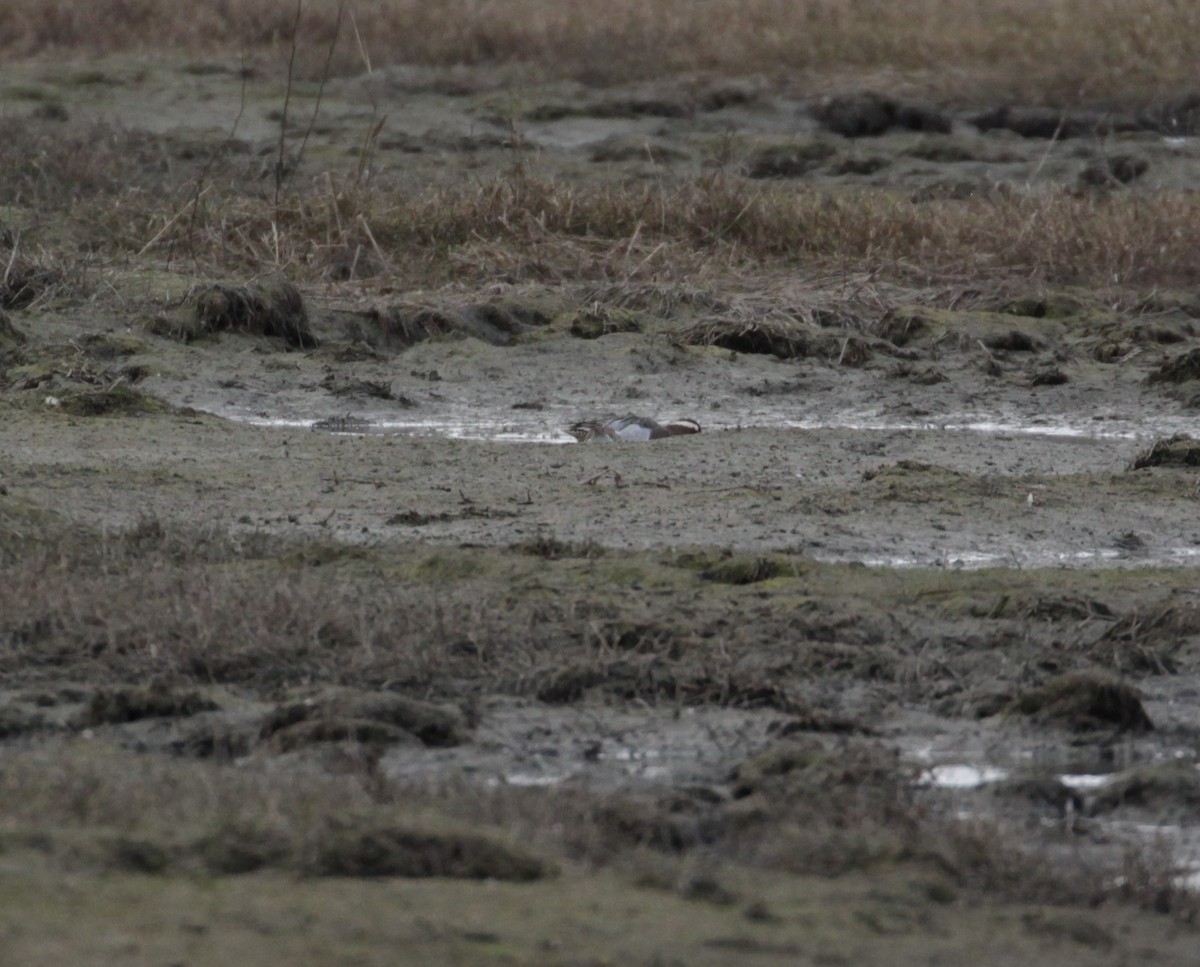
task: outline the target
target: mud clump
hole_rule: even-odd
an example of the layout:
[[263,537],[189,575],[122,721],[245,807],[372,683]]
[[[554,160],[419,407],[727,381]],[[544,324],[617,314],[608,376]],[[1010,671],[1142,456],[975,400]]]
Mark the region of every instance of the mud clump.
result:
[[667,142],[659,142],[616,135],[607,138],[593,146],[590,151],[591,160],[598,163],[617,163],[645,161],[658,165],[684,160],[688,157],[686,153],[672,146]]
[[192,690],[178,690],[152,685],[139,685],[100,690],[93,695],[79,722],[83,727],[132,722],[147,718],[186,717],[219,708],[215,703]]
[[927,335],[936,325],[932,319],[917,310],[906,308],[888,310],[875,326],[877,335],[898,347],[903,347],[923,335]]
[[1009,331],[985,337],[981,340],[987,348],[994,351],[1009,352],[1033,352],[1041,348],[1040,343],[1027,333],[1019,330],[1011,330]]
[[512,550],[517,553],[540,558],[544,560],[577,559],[589,560],[603,557],[607,551],[603,546],[590,542],[569,542],[547,535],[542,534],[528,540],[512,545]]
[[1200,378],[1200,349],[1193,349],[1170,358],[1147,376],[1147,383],[1152,385],[1159,382],[1180,383]]
[[1026,716],[1039,725],[1064,727],[1072,731],[1082,732],[1115,727],[1119,731],[1145,732],[1153,730],[1154,726],[1144,708],[1137,691],[1119,680],[1097,675],[1080,673],[1063,676],[1018,696],[1007,708],[1007,714]]
[[0,307],[0,351],[10,350],[25,344],[27,339],[24,333],[14,325],[9,314]]
[[599,808],[594,819],[596,832],[601,836],[606,847],[612,850],[633,846],[652,849],[667,853],[679,853],[696,844],[699,838],[699,830],[691,817],[676,815],[669,806],[632,797],[614,797]]
[[817,169],[837,153],[835,146],[824,141],[811,141],[803,143],[771,146],[760,150],[748,163],[746,173],[749,178],[756,179],[801,177]]
[[649,656],[640,660],[596,661],[573,662],[537,669],[528,676],[528,684],[539,701],[554,705],[570,704],[580,701],[592,690],[601,690],[604,694],[627,700],[641,700],[652,704],[660,698],[674,698],[679,691],[679,684],[670,668],[656,656]]
[[0,279],[0,309],[9,310],[26,308],[42,297],[64,283],[65,279],[61,272],[37,262],[21,258],[8,267]]
[[194,305],[198,319],[210,331],[235,331],[283,338],[290,345],[300,348],[316,348],[317,341],[310,331],[307,310],[302,296],[295,286],[285,281],[277,280],[262,285],[240,286],[213,285],[194,295]]
[[1141,126],[1136,121],[1099,112],[1067,112],[1051,108],[1003,106],[973,117],[969,120],[982,132],[999,129],[1011,131],[1023,137],[1042,139],[1066,139],[1102,135],[1139,130]]
[[352,322],[346,328],[346,337],[376,349],[401,351],[421,342],[442,338],[472,337],[494,346],[509,345],[519,338],[548,324],[552,318],[538,307],[515,302],[501,301],[463,306],[439,306],[400,304],[371,309],[362,314],[362,322]]
[[695,112],[696,107],[687,97],[655,96],[649,94],[575,102],[554,102],[537,105],[525,111],[523,116],[525,120],[539,122],[558,121],[580,117],[627,119],[647,117],[677,119],[691,117]]
[[109,862],[117,869],[144,874],[157,874],[166,871],[172,861],[171,852],[160,844],[142,837],[118,836],[108,840],[103,844],[107,849]]
[[1054,365],[1049,365],[1037,369],[1030,378],[1031,387],[1064,385],[1070,381],[1069,375],[1060,368]]
[[1140,609],[1117,620],[1097,641],[1091,650],[1095,659],[1107,662],[1116,672],[1174,674],[1194,666],[1197,636],[1200,632],[1200,609],[1189,603]]
[[1189,467],[1200,466],[1200,441],[1185,433],[1180,433],[1167,438],[1158,440],[1148,449],[1138,454],[1129,466],[1129,470],[1138,470],[1151,467],[1173,466],[1178,467]]
[[813,116],[825,129],[848,138],[880,136],[892,128],[939,133],[950,133],[953,123],[948,116],[922,105],[906,104],[879,93],[867,91],[827,97],[812,109]]
[[553,875],[554,868],[541,858],[475,831],[431,829],[402,823],[336,823],[326,833],[306,871],[312,875],[329,876],[488,879],[515,882],[527,882]]
[[186,299],[186,307],[179,311],[154,318],[148,325],[150,332],[190,342],[212,333],[231,332],[282,338],[290,346],[305,349],[315,348],[318,343],[310,328],[308,313],[303,297],[295,286],[284,280],[274,280],[259,284],[239,286],[235,285],[213,284],[193,288]]
[[361,719],[324,718],[315,720],[298,722],[273,733],[270,738],[270,748],[277,753],[293,752],[306,747],[324,743],[347,742],[377,746],[403,744],[420,744],[411,733],[383,722]]
[[292,857],[292,845],[285,836],[277,832],[247,824],[231,826],[196,843],[196,850],[207,869],[212,873],[238,875],[249,873],[268,867],[285,865]]
[[57,398],[56,406],[63,412],[73,416],[87,417],[106,416],[132,416],[162,414],[168,410],[167,405],[132,387],[126,382],[118,382],[108,387],[70,392]]
[[745,760],[734,770],[732,793],[735,799],[762,793],[770,798],[806,801],[817,811],[822,803],[836,814],[837,808],[830,805],[842,791],[852,798],[869,795],[872,790],[884,797],[895,797],[910,784],[895,752],[869,741],[849,740],[830,749],[814,737],[805,742],[792,738]]
[[736,556],[719,562],[701,571],[699,575],[702,579],[718,583],[737,585],[747,585],[784,577],[793,577],[800,573],[796,563],[790,560],[773,557],[758,557]]
[[0,708],[0,740],[10,739],[39,732],[46,728],[46,723],[42,715],[9,706]]
[[1085,166],[1078,177],[1080,185],[1086,187],[1112,187],[1131,183],[1146,173],[1150,166],[1149,161],[1141,156],[1122,153],[1099,159]]
[[730,837],[740,842],[756,842],[796,868],[830,873],[891,863],[906,850],[916,826],[913,777],[901,766],[897,753],[871,741],[850,739],[827,749],[814,739],[805,744],[789,740],[744,761],[732,775],[732,800],[718,808],[706,825],[709,837]]
[[282,704],[271,713],[262,725],[260,738],[269,742],[274,751],[285,752],[319,742],[350,741],[372,744],[387,744],[409,740],[414,737],[427,746],[443,747],[457,745],[466,739],[467,726],[459,710],[386,692],[361,692],[353,690],[333,690],[314,698]]
[[589,308],[573,314],[569,317],[568,332],[577,338],[592,340],[615,333],[638,333],[643,331],[644,325],[642,318],[638,313],[631,311],[599,306]]
[[1139,119],[1147,129],[1154,130],[1166,135],[1185,136],[1200,133],[1200,92],[1192,92],[1168,102],[1159,104]]
[[679,341],[685,345],[709,345],[749,354],[771,355],[779,359],[807,358],[822,353],[829,355],[835,353],[840,340],[812,326],[791,321],[775,320],[741,321],[718,320],[711,322],[701,322],[688,327],[679,333]]
[[1045,811],[1061,816],[1070,811],[1081,811],[1083,807],[1083,800],[1080,794],[1053,776],[1030,775],[1004,779],[991,786],[991,794],[998,798],[1024,801],[1041,811]]
[[805,742],[790,739],[746,760],[737,766],[733,774],[733,794],[735,798],[743,798],[785,780],[785,777],[802,775],[804,771],[815,767],[826,759],[827,753],[822,743],[814,739]]
[[168,744],[171,752],[176,755],[199,759],[233,760],[250,754],[254,745],[257,732],[254,723],[222,721],[217,717],[206,717],[180,729],[179,737]]
[[1158,813],[1171,812],[1186,812],[1193,815],[1200,804],[1200,773],[1193,762],[1168,762],[1136,767],[1117,774],[1098,790],[1090,802],[1090,814],[1110,812],[1124,806],[1151,808]]

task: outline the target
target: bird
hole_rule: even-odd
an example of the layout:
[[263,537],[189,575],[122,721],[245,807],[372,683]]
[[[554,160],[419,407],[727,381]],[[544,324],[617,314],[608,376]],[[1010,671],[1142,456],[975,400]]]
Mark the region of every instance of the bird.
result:
[[679,419],[662,425],[651,419],[630,414],[619,417],[606,417],[595,420],[582,421],[572,424],[567,430],[580,442],[604,441],[635,442],[661,439],[674,436],[699,433],[702,429],[694,419]]

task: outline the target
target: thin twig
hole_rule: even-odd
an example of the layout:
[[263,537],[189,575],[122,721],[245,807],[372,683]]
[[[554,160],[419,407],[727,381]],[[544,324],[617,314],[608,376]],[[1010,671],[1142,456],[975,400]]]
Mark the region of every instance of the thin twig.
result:
[[333,55],[339,36],[345,5],[344,0],[340,0],[337,11],[334,31],[330,41],[325,64],[319,84],[314,106],[309,122],[301,141],[293,168],[298,167],[303,157],[308,141],[313,130],[318,116],[325,88],[330,75]]
[[3,276],[3,284],[7,287],[20,249],[21,236],[21,232],[18,228],[14,233],[13,248]]
[[302,11],[302,0],[297,0],[296,11],[292,28],[287,77],[284,101],[281,113],[277,160],[275,170],[274,206],[278,210],[279,198],[283,182],[286,144],[285,143],[289,107],[292,93],[298,32]]
[[143,256],[163,238],[190,210],[193,216],[193,220],[198,203],[208,192],[210,186],[205,186],[202,190],[192,196],[185,205],[174,214],[166,223],[137,253],[139,257]]

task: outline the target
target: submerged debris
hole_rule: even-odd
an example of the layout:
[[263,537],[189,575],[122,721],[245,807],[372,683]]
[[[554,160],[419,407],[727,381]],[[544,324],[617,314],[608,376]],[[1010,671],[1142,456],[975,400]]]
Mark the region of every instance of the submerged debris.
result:
[[373,426],[371,420],[348,415],[325,418],[315,421],[311,425],[311,429],[339,433],[362,432]]

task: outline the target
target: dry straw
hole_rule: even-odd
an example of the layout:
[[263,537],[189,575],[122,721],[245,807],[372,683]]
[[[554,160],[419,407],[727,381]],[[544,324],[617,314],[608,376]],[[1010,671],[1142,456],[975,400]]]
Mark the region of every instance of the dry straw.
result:
[[[438,65],[529,65],[543,73],[594,80],[625,80],[680,71],[708,70],[731,74],[816,74],[833,77],[879,70],[900,72],[948,94],[961,95],[981,83],[993,94],[1003,88],[1016,97],[1072,103],[1082,98],[1114,101],[1145,100],[1194,81],[1200,8],[1186,0],[1047,0],[746,0],[595,0],[566,4],[552,0],[512,0],[484,5],[473,0],[397,0],[387,3],[346,3],[352,29],[346,31],[334,66],[357,73],[366,59],[374,65],[399,62]],[[275,48],[286,54],[294,29],[294,6],[274,0],[246,0],[240,3],[184,3],[177,0],[10,0],[0,7],[0,49],[17,56],[74,50],[96,53],[148,50],[226,55]],[[302,66],[312,77],[321,74],[326,49],[339,32],[339,0],[307,0],[299,26],[299,47],[311,59]]]

